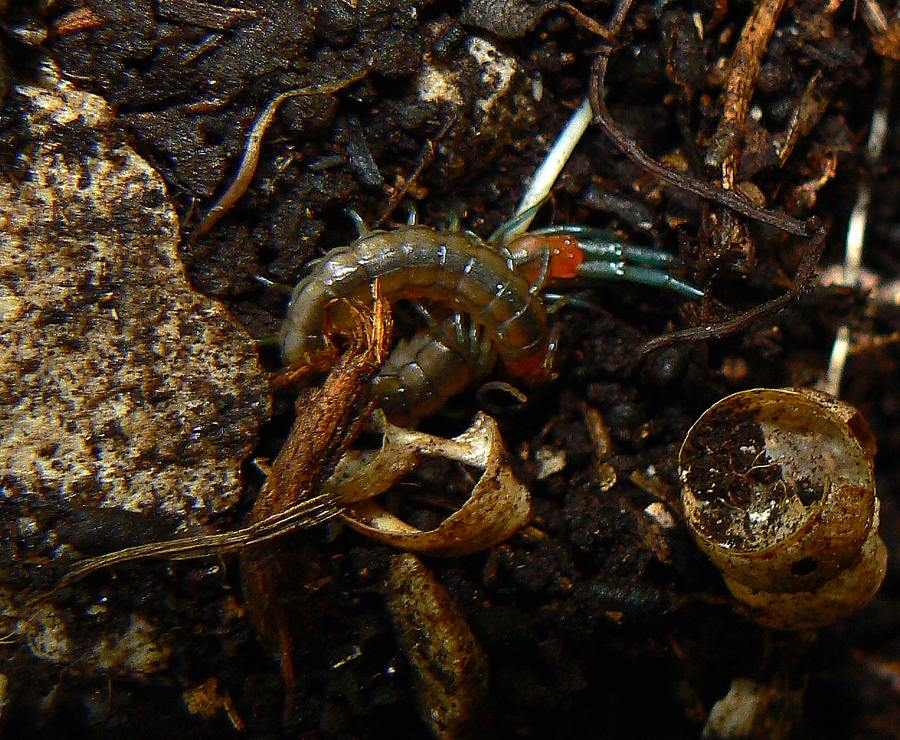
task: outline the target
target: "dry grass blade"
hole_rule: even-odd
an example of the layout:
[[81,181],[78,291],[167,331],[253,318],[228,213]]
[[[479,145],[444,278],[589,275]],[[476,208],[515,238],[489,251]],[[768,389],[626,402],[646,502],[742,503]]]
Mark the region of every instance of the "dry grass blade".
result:
[[279,537],[296,530],[316,525],[338,514],[340,510],[329,495],[320,495],[308,499],[254,525],[229,532],[182,537],[167,541],[149,543],[82,560],[69,570],[59,583],[58,588],[67,586],[96,571],[141,559],[156,558],[179,560],[197,558],[237,551],[245,547]]

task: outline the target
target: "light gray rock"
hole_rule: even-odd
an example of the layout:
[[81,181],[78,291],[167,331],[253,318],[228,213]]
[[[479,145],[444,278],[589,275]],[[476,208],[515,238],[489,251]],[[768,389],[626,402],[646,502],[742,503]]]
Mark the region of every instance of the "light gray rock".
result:
[[267,383],[253,342],[219,304],[192,290],[178,256],[179,224],[162,179],[114,128],[111,110],[102,98],[80,91],[59,78],[48,63],[44,84],[17,88],[24,126],[34,139],[21,147],[14,178],[0,172],[0,498],[30,507],[49,502],[66,507],[99,506],[178,517],[184,529],[234,505],[241,491],[240,464],[256,442],[258,426],[271,412]]

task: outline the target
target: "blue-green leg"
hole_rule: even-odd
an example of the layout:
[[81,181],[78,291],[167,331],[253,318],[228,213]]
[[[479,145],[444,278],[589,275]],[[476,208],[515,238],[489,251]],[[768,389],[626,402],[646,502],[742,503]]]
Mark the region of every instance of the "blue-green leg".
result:
[[669,271],[681,267],[683,263],[675,256],[663,251],[647,247],[627,245],[608,232],[583,225],[559,225],[536,230],[530,233],[541,235],[568,235],[576,238],[586,260],[577,269],[578,276],[589,279],[622,280],[672,290],[686,297],[699,298],[703,296],[703,292],[688,282],[671,275]]
[[587,261],[581,264],[577,271],[578,276],[589,279],[621,280],[659,288],[666,288],[686,297],[694,299],[704,297],[704,292],[689,283],[673,276],[666,271],[655,268],[632,264],[622,261]]
[[358,238],[364,237],[371,232],[371,230],[366,223],[363,218],[355,209],[347,207],[343,210],[347,215],[355,224]]

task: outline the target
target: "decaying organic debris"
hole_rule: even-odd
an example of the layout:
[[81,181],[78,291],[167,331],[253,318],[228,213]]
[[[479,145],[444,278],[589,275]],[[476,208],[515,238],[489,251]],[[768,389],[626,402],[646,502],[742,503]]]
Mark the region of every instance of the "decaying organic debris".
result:
[[407,655],[412,667],[421,717],[435,738],[460,738],[477,737],[481,734],[489,707],[488,661],[462,611],[445,589],[416,555],[400,554],[391,557],[389,573],[386,582],[386,599],[399,642]]
[[827,625],[862,608],[874,595],[885,576],[887,551],[878,533],[879,502],[875,494],[874,463],[875,441],[864,418],[856,409],[823,393],[809,389],[754,389],[733,394],[711,406],[690,429],[680,454],[685,519],[699,545],[721,571],[730,590],[758,622],[781,629],[808,629]]

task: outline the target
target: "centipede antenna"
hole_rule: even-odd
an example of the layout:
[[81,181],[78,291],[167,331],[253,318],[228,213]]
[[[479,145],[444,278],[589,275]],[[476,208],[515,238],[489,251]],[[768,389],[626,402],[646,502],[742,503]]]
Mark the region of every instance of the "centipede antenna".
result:
[[[523,214],[548,198],[550,191],[591,121],[592,117],[591,107],[587,97],[570,118],[560,135],[533,176],[531,182],[516,211],[516,217]],[[522,221],[507,235],[508,239],[526,232],[536,211],[530,217]]]

